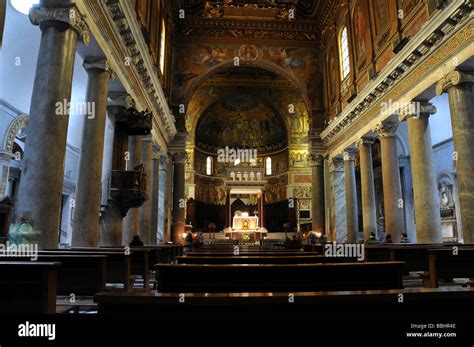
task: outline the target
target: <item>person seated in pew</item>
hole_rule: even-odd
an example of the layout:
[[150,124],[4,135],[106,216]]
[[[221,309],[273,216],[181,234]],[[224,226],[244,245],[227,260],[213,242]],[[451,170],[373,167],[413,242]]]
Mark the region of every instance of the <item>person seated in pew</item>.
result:
[[318,242],[318,238],[315,232],[311,231],[309,235],[309,243],[312,245],[316,245]]
[[394,243],[393,242],[391,234],[386,234],[386,235],[385,239],[384,244]]
[[411,242],[408,237],[407,233],[402,233],[401,239],[401,243],[411,243]]
[[193,243],[193,235],[191,231],[189,231],[186,236],[185,238],[186,246],[188,251],[192,251]]
[[379,242],[376,237],[375,233],[371,231],[369,239],[366,242],[366,244],[378,244]]
[[200,248],[204,246],[204,236],[202,232],[203,231],[199,231],[197,236],[196,237],[196,241],[195,243],[198,248]]
[[144,246],[143,242],[140,238],[139,235],[135,235],[129,245],[132,247],[143,246]]

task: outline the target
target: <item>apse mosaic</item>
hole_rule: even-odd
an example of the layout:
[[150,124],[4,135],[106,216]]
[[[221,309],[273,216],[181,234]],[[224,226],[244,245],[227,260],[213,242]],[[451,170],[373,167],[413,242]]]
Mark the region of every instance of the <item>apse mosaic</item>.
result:
[[224,145],[231,147],[245,148],[246,147],[256,149],[260,153],[278,150],[286,147],[286,127],[280,116],[273,110],[269,107],[257,101],[250,97],[241,95],[222,99],[205,111],[201,117],[196,130],[196,145],[202,149],[215,152],[217,148],[221,148]]

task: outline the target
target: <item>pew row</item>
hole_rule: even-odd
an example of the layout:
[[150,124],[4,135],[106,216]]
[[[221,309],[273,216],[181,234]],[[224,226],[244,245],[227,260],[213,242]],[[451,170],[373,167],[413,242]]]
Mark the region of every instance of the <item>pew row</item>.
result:
[[[439,288],[435,289],[419,288],[412,288],[400,290],[340,291],[324,292],[292,292],[293,300],[289,301],[289,292],[237,293],[159,293],[154,291],[145,293],[141,292],[134,293],[102,292],[95,295],[94,300],[98,305],[98,313],[106,315],[129,315],[159,317],[166,317],[166,319],[201,319],[205,318],[232,319],[299,319],[315,317],[315,315],[338,319],[348,315],[355,315],[372,319],[374,315],[393,318],[398,312],[402,318],[406,316],[406,312],[411,312],[411,318],[417,312],[452,312],[454,306],[459,311],[470,313],[474,310],[474,289],[460,288]],[[403,294],[403,303],[399,302],[399,294]]]
[[270,257],[289,256],[303,256],[301,257],[308,256],[317,256],[322,254],[318,252],[308,252],[296,251],[287,251],[283,252],[275,251],[258,252],[256,251],[240,252],[237,254],[231,251],[225,252],[221,251],[197,252],[194,251],[186,253],[186,256],[197,256],[216,257],[239,256],[259,256],[263,257],[266,256]]
[[0,315],[42,314],[54,314],[56,311],[56,301],[57,273],[61,263],[54,262],[42,262],[0,261]]
[[224,257],[212,256],[202,256],[195,255],[191,256],[185,256],[177,257],[177,264],[305,264],[328,263],[343,263],[358,262],[357,258],[353,257],[325,257],[318,255],[292,256],[291,255],[271,256],[234,256],[232,255]]
[[172,264],[157,264],[157,291],[162,292],[226,292],[309,291],[338,290],[399,289],[403,288],[402,275],[405,262],[387,262],[381,263],[373,262],[370,263],[306,264],[234,264],[230,265]]
[[455,252],[451,249],[442,248],[428,249],[429,263],[429,287],[434,288],[438,287],[440,279],[451,280],[454,278],[474,278],[474,247],[461,247]]
[[105,282],[109,284],[119,284],[123,285],[125,291],[131,291],[131,277],[132,273],[131,268],[131,258],[134,253],[126,254],[122,251],[96,250],[91,248],[92,249],[60,249],[56,250],[40,251],[39,255],[42,256],[48,255],[59,256],[105,256]]

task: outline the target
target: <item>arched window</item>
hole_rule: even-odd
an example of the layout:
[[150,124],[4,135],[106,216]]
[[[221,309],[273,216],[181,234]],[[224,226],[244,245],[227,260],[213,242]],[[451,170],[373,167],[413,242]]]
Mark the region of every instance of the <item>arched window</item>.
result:
[[164,17],[162,20],[161,27],[160,47],[159,64],[161,74],[164,74],[165,61],[166,45],[166,25]]
[[343,81],[349,74],[350,72],[350,60],[349,51],[348,36],[348,32],[347,27],[344,26],[341,31],[339,39],[339,46],[341,70],[341,77]]
[[265,173],[268,177],[268,175],[272,175],[272,161],[271,157],[267,157],[265,160]]
[[213,158],[209,156],[208,158],[207,156],[206,163],[206,174],[210,176],[211,174],[212,176],[212,170]]

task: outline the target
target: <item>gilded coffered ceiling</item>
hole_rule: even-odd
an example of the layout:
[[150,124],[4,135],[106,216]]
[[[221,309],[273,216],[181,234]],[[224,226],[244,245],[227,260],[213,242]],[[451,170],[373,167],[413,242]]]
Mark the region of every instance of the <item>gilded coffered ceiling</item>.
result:
[[[173,5],[176,15],[177,33],[182,36],[206,37],[222,37],[245,38],[281,40],[306,41],[318,41],[323,23],[334,0],[208,0],[177,0]],[[180,10],[184,11],[184,18],[179,17]]]

